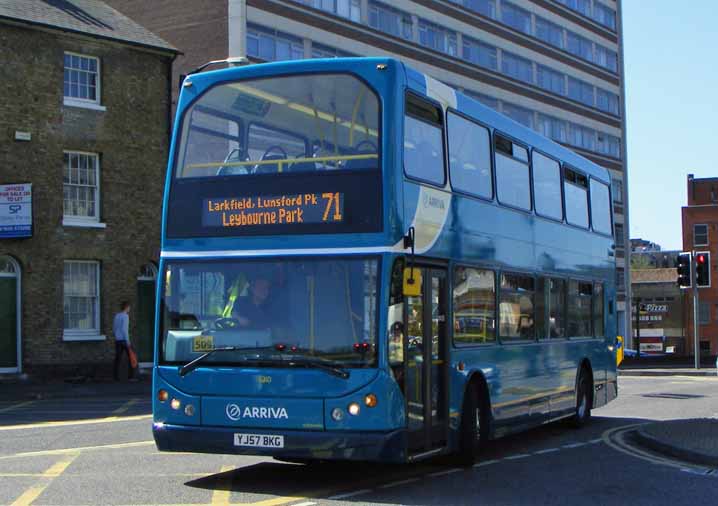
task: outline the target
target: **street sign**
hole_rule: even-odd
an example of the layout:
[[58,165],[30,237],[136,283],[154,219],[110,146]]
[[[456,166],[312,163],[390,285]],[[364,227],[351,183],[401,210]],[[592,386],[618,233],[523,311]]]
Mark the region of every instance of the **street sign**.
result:
[[0,185],[0,239],[5,238],[32,237],[32,185],[28,183],[26,184]]

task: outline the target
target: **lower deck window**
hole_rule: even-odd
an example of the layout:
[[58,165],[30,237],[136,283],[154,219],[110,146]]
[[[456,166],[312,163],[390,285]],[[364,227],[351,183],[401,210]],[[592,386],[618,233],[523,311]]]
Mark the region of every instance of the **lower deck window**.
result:
[[534,279],[530,276],[515,274],[503,274],[501,278],[500,307],[500,313],[499,322],[502,341],[535,339],[534,311]]
[[570,337],[588,337],[592,336],[591,325],[591,310],[593,291],[593,285],[589,282],[584,282],[573,280],[569,280],[568,303],[569,318],[568,333]]
[[496,338],[495,320],[496,316],[495,291],[495,275],[494,271],[465,267],[457,267],[454,271],[453,298],[454,318],[454,343],[458,346],[462,346],[495,342]]

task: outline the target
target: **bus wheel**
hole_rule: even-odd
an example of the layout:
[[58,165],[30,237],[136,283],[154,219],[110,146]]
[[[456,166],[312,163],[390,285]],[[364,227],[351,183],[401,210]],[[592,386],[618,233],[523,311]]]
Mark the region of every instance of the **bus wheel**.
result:
[[577,399],[575,411],[572,421],[573,427],[580,428],[584,426],[590,421],[591,415],[591,384],[589,374],[586,368],[582,368],[577,387]]
[[470,466],[475,463],[481,447],[481,443],[486,441],[487,430],[488,430],[484,407],[480,399],[479,388],[473,383],[467,388],[462,407],[460,432],[459,437],[459,448],[457,458],[459,464],[465,466]]

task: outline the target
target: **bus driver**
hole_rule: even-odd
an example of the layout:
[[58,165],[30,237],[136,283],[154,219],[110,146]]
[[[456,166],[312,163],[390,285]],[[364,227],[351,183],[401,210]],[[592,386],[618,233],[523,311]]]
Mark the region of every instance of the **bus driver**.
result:
[[270,298],[271,288],[271,282],[269,276],[260,273],[254,276],[250,281],[248,296],[239,298],[233,308],[233,317],[237,319],[241,327],[253,329],[267,329],[271,327],[274,316],[272,312],[272,306]]

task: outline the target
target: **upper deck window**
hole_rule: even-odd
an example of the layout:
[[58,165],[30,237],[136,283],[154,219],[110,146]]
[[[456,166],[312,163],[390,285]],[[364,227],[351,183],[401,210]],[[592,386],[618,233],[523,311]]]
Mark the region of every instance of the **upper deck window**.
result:
[[594,231],[609,235],[611,235],[611,220],[609,196],[609,186],[591,178],[590,185],[590,190],[591,210],[592,222]]
[[561,180],[560,167],[558,162],[535,151],[533,153],[533,177],[536,211],[542,215],[554,219],[561,220],[563,216],[561,192]]
[[259,175],[284,173],[367,170],[379,169],[379,106],[377,98],[362,81],[348,75],[302,75],[234,82],[213,87],[191,106],[184,115],[175,173],[176,178]]
[[518,145],[502,135],[496,134],[494,138],[497,187],[497,195],[501,203],[527,210],[531,210],[531,203],[529,173],[529,161],[527,149]]
[[407,176],[438,185],[443,185],[445,180],[444,171],[443,118],[439,108],[428,102],[412,95],[408,95],[406,101],[406,112],[404,124],[404,165]]
[[588,211],[588,181],[586,176],[565,167],[564,174],[564,187],[566,218],[568,223],[579,226],[587,229],[589,224]]
[[448,121],[449,161],[452,186],[455,190],[490,199],[493,195],[493,183],[492,185],[490,138],[488,129],[453,113],[448,113]]

